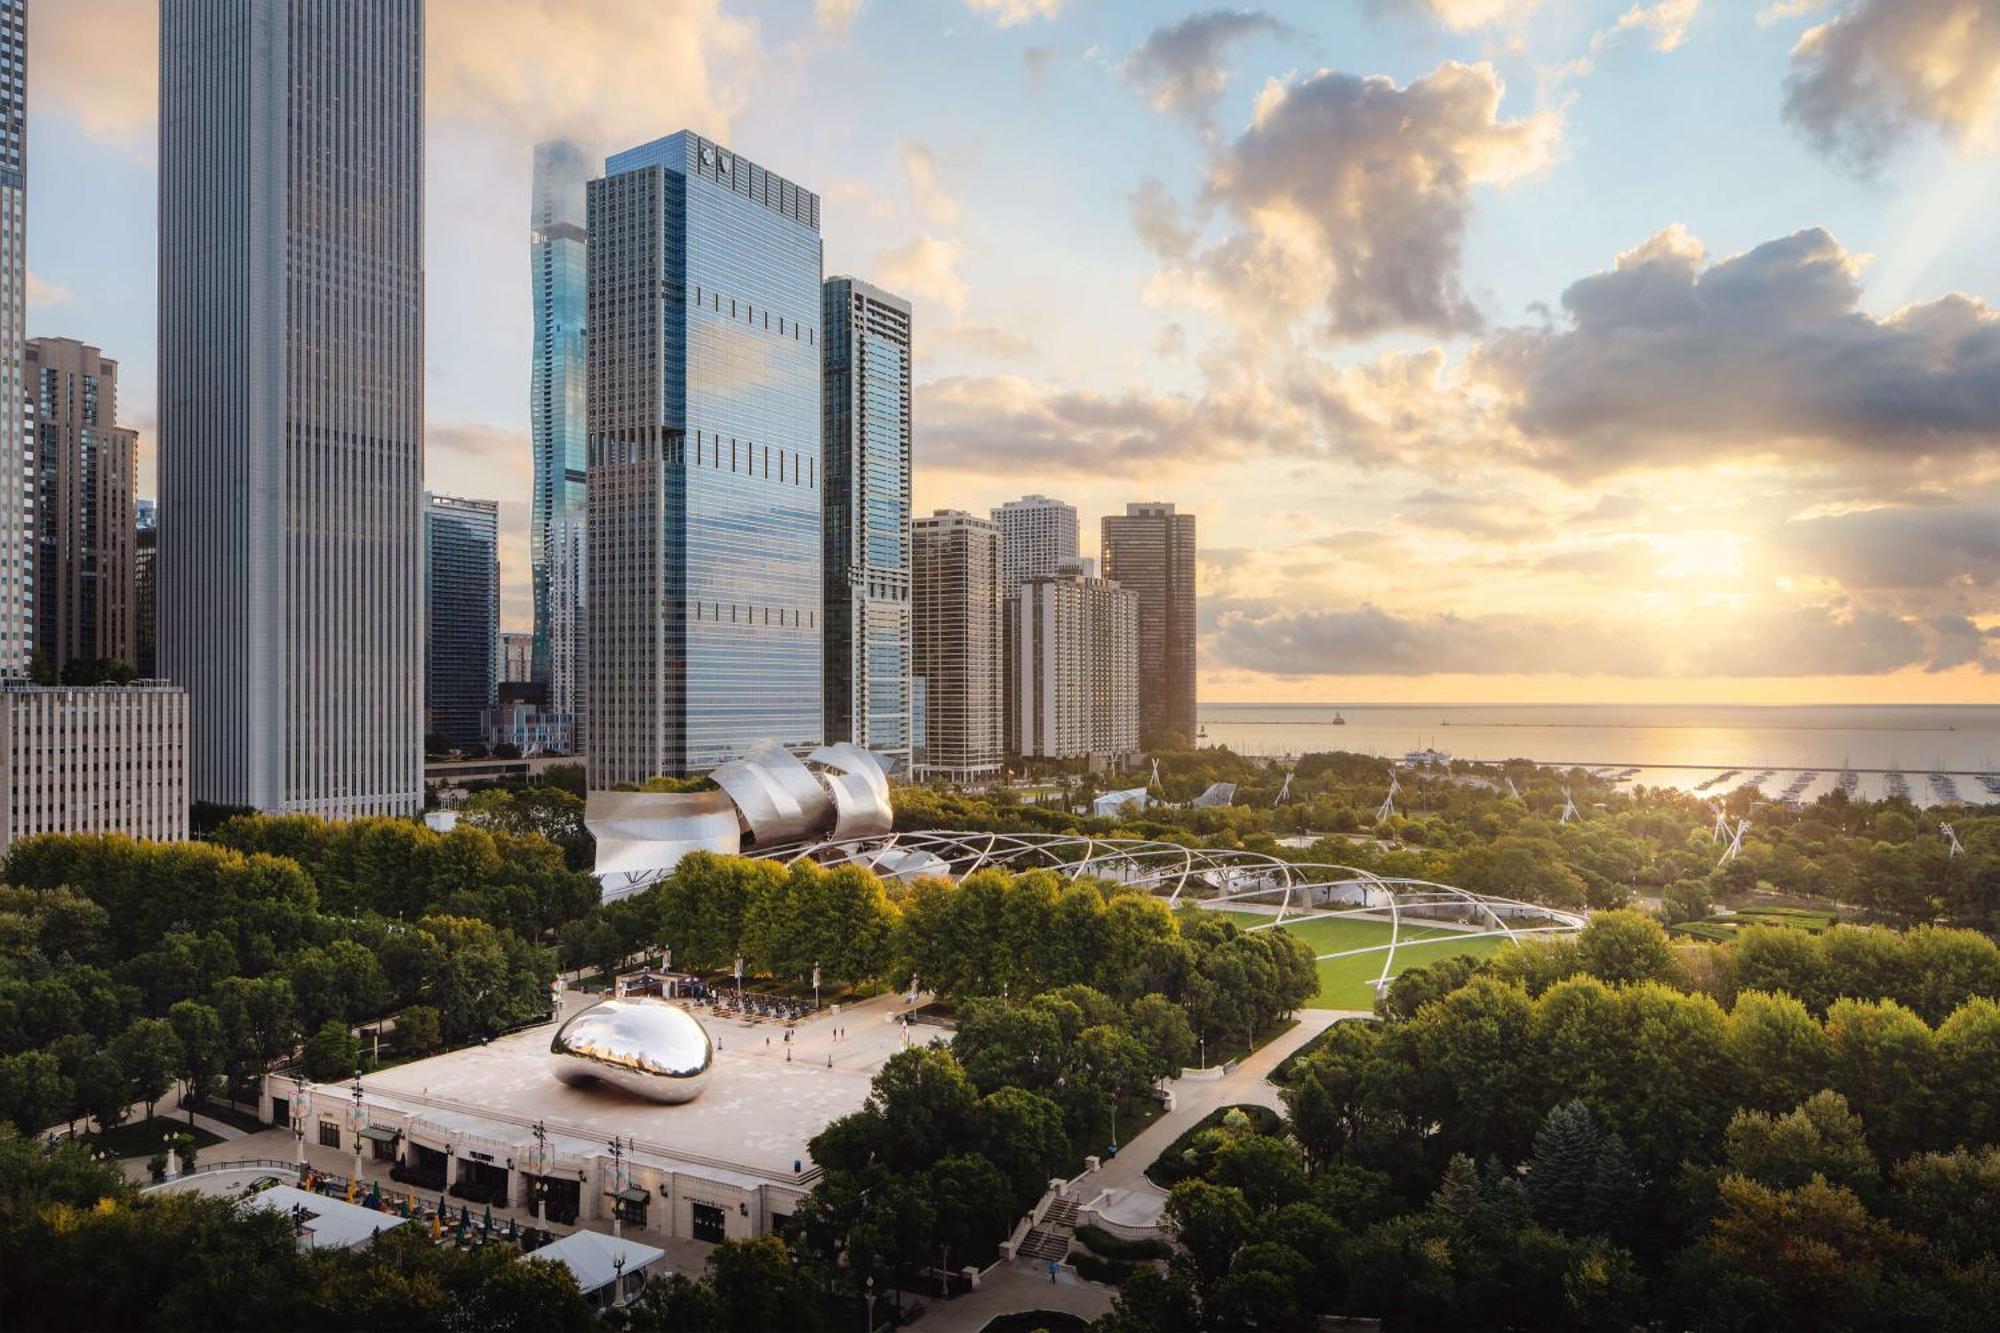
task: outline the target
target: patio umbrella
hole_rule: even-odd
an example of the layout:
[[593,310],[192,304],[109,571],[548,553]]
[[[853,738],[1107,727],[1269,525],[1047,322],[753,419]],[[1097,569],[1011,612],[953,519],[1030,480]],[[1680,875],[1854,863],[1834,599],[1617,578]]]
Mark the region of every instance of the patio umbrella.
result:
[[462,1205],[459,1224],[462,1229],[470,1226],[471,1222],[469,1210],[469,1205]]
[[518,1239],[518,1235],[517,1220],[509,1217],[508,1222],[507,1237],[509,1241],[514,1241]]
[[380,1182],[376,1181],[371,1184],[368,1206],[378,1210],[383,1210],[383,1203]]
[[440,1216],[433,1213],[432,1220],[431,1234],[433,1241],[441,1240],[441,1233]]
[[490,1235],[493,1228],[493,1220],[490,1202],[485,1208],[482,1223],[482,1235]]

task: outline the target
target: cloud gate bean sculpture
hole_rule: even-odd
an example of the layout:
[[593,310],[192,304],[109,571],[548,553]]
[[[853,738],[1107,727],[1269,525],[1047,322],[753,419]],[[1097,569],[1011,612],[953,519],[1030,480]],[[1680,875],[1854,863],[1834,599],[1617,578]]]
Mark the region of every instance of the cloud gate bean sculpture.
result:
[[714,1058],[714,1044],[705,1029],[693,1015],[672,1002],[651,997],[635,996],[605,1000],[568,1018],[559,1028],[550,1045],[550,1068],[557,1078],[576,1087],[600,1082],[658,1103],[685,1103],[703,1092]]

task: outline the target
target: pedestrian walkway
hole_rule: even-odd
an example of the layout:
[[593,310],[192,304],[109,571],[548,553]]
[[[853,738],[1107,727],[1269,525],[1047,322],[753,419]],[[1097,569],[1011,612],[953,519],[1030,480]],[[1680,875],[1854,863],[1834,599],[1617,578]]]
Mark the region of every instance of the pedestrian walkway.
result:
[[952,1301],[931,1301],[920,1323],[926,1333],[975,1333],[999,1315],[1043,1309],[1060,1311],[1093,1321],[1109,1312],[1116,1297],[1116,1288],[1081,1280],[1071,1269],[1060,1269],[1055,1282],[1050,1281],[1045,1263],[1031,1267],[1025,1264],[999,1267],[982,1279],[978,1289]]

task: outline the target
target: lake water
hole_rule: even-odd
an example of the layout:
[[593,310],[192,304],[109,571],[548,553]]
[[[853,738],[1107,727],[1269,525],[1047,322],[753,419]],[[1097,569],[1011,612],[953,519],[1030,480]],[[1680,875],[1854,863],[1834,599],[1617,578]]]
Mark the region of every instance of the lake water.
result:
[[1343,750],[1395,758],[1427,746],[1464,759],[1495,761],[1512,758],[1617,771],[1637,769],[1628,781],[1721,793],[1757,777],[1765,794],[1779,796],[1807,771],[1816,775],[1797,792],[1806,801],[1834,788],[1843,769],[1854,771],[1859,795],[1880,798],[1902,780],[1913,800],[1930,805],[1958,797],[1970,802],[2000,799],[1980,779],[1985,774],[2000,784],[2000,706],[1431,705],[1203,704],[1199,715],[1207,740],[1253,756]]

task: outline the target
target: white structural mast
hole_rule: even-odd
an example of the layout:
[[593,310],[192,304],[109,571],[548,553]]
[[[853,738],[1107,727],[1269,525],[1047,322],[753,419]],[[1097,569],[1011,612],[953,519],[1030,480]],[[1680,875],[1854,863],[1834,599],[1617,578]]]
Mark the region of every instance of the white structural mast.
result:
[[1400,792],[1400,786],[1393,765],[1389,771],[1389,786],[1384,800],[1375,815],[1375,822],[1379,823],[1397,814],[1394,803],[1395,796]]
[[1581,819],[1574,803],[1570,787],[1565,787],[1561,789],[1564,797],[1564,805],[1559,818],[1559,822],[1564,824]]
[[1737,858],[1740,853],[1743,837],[1751,823],[1746,817],[1739,820],[1730,834],[1730,841],[1719,858],[1718,865],[1727,863]]
[[1964,850],[1952,824],[1947,821],[1939,824],[1940,833],[1945,837],[1949,845],[1948,857],[1956,857]]

